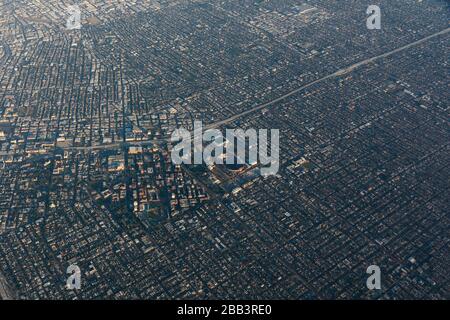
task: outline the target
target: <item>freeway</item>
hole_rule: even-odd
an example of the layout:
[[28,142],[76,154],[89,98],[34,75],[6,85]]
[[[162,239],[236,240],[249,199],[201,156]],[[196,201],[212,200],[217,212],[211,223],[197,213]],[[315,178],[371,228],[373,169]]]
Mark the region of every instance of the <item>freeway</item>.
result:
[[8,285],[5,279],[1,273],[0,274],[0,300],[12,300],[16,298],[16,296],[15,294]]
[[[242,117],[255,112],[272,106],[278,102],[280,102],[314,85],[335,77],[339,77],[348,74],[361,67],[379,60],[390,56],[407,49],[418,45],[433,38],[446,34],[450,31],[450,27],[423,38],[387,52],[364,60],[353,64],[349,66],[327,75],[295,89],[277,98],[249,109],[223,120],[211,123],[205,126],[205,129],[217,128],[221,126],[232,122]],[[121,146],[121,143],[112,143],[108,144],[91,146],[82,146],[78,147],[74,146],[65,146],[61,148],[63,149],[86,151],[113,149]],[[128,143],[129,145],[136,146],[141,146],[161,143],[170,140],[170,137],[165,138],[142,141]],[[130,118],[129,121],[133,122]]]
[[238,114],[232,116],[224,120],[216,122],[205,127],[208,128],[215,128],[228,123],[232,122],[241,117],[263,109],[288,98],[303,90],[308,88],[314,85],[334,77],[339,77],[352,72],[360,67],[376,61],[387,57],[404,50],[420,44],[428,40],[447,33],[450,31],[450,27],[441,31],[428,36],[393,50],[364,60],[330,74],[323,77],[291,91],[282,96],[275,99],[242,112]]

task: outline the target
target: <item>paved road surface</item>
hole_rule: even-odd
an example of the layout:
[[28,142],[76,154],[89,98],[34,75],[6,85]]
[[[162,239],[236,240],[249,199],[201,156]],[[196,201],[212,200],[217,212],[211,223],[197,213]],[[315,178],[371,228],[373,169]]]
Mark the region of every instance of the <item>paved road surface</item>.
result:
[[225,124],[229,123],[241,117],[259,110],[263,109],[283,100],[305,89],[328,79],[341,76],[352,72],[356,69],[360,67],[368,64],[380,59],[385,58],[389,56],[409,48],[420,44],[428,40],[447,33],[450,31],[450,27],[441,31],[421,39],[385,53],[359,62],[345,68],[323,77],[305,85],[293,90],[282,96],[266,103],[262,104],[226,119],[218,122],[213,123],[205,127],[214,128],[219,126]]
[[5,279],[1,273],[0,274],[0,298],[3,300],[11,300],[16,298],[15,294],[8,285]]
[[[277,98],[265,103],[259,105],[223,120],[209,124],[204,127],[206,129],[216,128],[234,121],[241,117],[271,106],[278,102],[282,101],[296,94],[301,91],[321,82],[325,81],[332,78],[339,77],[352,72],[356,69],[360,67],[371,63],[420,44],[430,39],[446,34],[450,31],[450,27],[443,30],[418,40],[393,50],[364,60],[330,74],[293,90]],[[102,145],[77,147],[71,146],[63,147],[63,149],[86,151],[91,150],[102,150],[118,148],[121,144],[119,143],[111,143]],[[135,142],[130,142],[129,145],[138,146],[149,145],[167,141],[171,138],[163,139],[158,139]]]

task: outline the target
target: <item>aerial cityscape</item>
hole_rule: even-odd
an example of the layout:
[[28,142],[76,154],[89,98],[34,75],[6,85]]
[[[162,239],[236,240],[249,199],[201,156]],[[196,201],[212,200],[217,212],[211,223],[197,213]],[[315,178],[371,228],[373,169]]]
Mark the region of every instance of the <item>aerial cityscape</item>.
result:
[[91,299],[206,300],[450,299],[450,82],[449,78],[450,2],[446,0],[115,0],[1,0],[0,5],[0,300],[87,300]]

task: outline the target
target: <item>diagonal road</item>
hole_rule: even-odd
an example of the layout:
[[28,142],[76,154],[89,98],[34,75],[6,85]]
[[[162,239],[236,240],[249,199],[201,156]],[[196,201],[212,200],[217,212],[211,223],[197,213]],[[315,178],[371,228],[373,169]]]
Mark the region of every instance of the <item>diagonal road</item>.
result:
[[8,285],[6,281],[6,280],[0,272],[0,300],[13,300],[16,298],[15,294],[12,290]]
[[356,63],[352,65],[316,80],[305,85],[295,89],[275,99],[242,112],[238,114],[232,116],[224,120],[216,122],[206,126],[206,128],[215,128],[224,124],[229,123],[241,117],[260,110],[270,106],[276,103],[284,100],[294,95],[299,92],[312,86],[316,84],[327,80],[331,78],[339,77],[352,72],[356,69],[360,67],[390,56],[396,53],[400,52],[404,50],[418,45],[428,40],[439,36],[447,33],[450,31],[450,27],[441,31],[423,38],[414,42],[408,44],[393,50],[364,60]]
[[[244,116],[271,106],[292,96],[312,86],[332,78],[339,77],[348,74],[361,67],[392,55],[423,43],[431,39],[450,32],[450,28],[445,29],[423,38],[390,51],[364,60],[356,63],[320,78],[316,80],[295,89],[277,98],[234,115],[226,119],[209,124],[204,127],[206,129],[216,128],[234,121]],[[112,143],[103,145],[82,147],[63,147],[63,149],[78,150],[100,150],[120,147],[120,143]],[[133,145],[140,146],[160,143],[170,140],[170,138],[162,138],[158,139],[135,142],[130,142],[129,145]]]

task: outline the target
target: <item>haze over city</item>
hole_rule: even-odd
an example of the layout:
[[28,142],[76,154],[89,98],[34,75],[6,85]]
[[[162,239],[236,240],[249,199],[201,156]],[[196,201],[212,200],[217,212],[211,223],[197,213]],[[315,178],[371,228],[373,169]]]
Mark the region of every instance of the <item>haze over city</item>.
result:
[[449,79],[449,34],[450,2],[443,0],[220,0],[136,0],[124,1],[102,0],[3,0],[0,4],[0,300],[142,299],[147,300],[256,300],[449,299],[450,164]]

